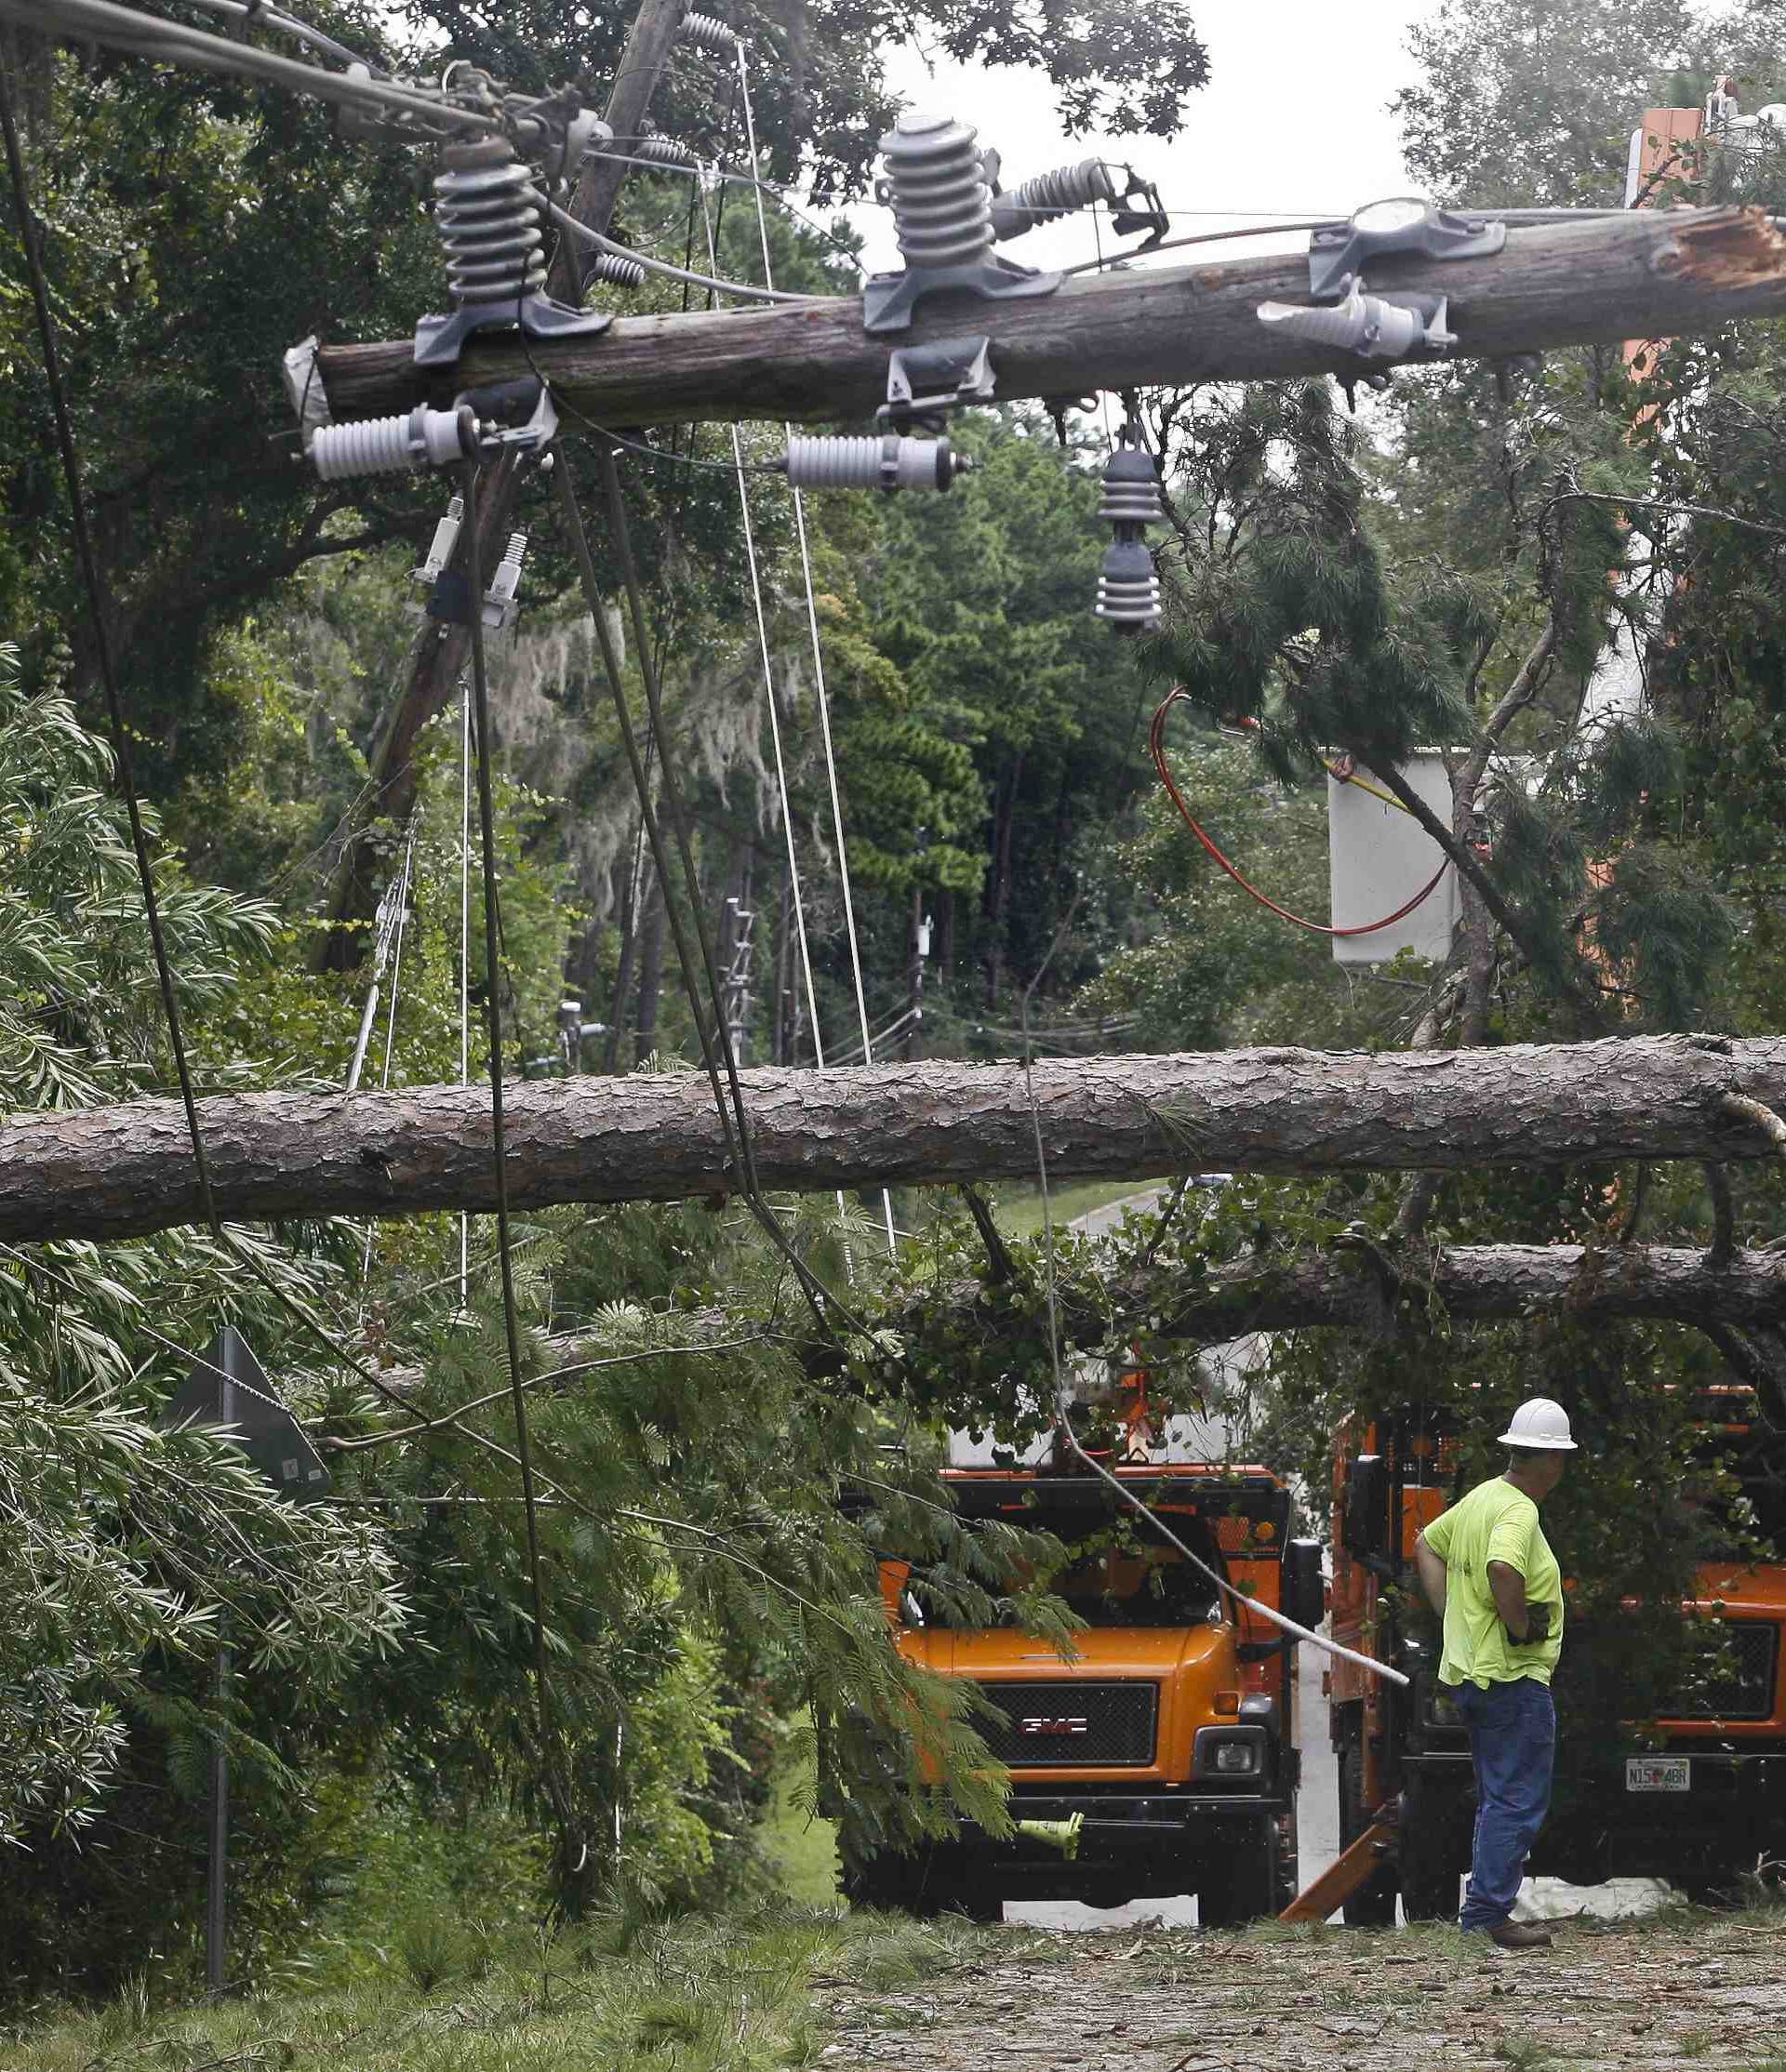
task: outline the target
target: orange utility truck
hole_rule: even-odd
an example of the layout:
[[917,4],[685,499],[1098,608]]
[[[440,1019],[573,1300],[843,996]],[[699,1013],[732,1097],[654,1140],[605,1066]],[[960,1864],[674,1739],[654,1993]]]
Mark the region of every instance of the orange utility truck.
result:
[[[1410,1626],[1396,1608],[1399,1591],[1416,1589],[1412,1547],[1419,1530],[1462,1494],[1459,1452],[1451,1422],[1428,1408],[1410,1404],[1394,1417],[1345,1436],[1335,1463],[1332,1638],[1406,1671],[1411,1682],[1400,1690],[1336,1658],[1329,1668],[1330,1729],[1338,1760],[1341,1846],[1359,1838],[1379,1808],[1398,1806],[1397,1841],[1379,1873],[1344,1903],[1345,1919],[1365,1926],[1393,1922],[1398,1893],[1408,1919],[1455,1919],[1471,1850],[1475,1799],[1465,1727],[1437,1678],[1437,1633],[1423,1614]],[[1786,1858],[1786,1693],[1779,1669],[1786,1614],[1786,1563],[1720,1554],[1713,1546],[1698,1564],[1695,1600],[1686,1609],[1725,1621],[1711,1670],[1650,1724],[1632,1721],[1626,1746],[1593,1773],[1604,1781],[1559,1798],[1530,1860],[1531,1873],[1593,1884],[1614,1876],[1657,1876],[1699,1897],[1728,1888],[1761,1861]],[[1707,1447],[1734,1466],[1756,1528],[1786,1551],[1786,1480],[1767,1459],[1752,1389],[1707,1390],[1701,1425]],[[1570,1633],[1566,1629],[1559,1692],[1570,1675]],[[1575,1625],[1579,1661],[1591,1637]]]
[[[846,1891],[860,1902],[924,1913],[952,1907],[995,1919],[1006,1899],[1073,1899],[1101,1906],[1196,1893],[1203,1920],[1230,1922],[1277,1912],[1296,1888],[1294,1653],[1278,1628],[1236,1607],[1091,1470],[1062,1448],[1041,1465],[951,1468],[944,1476],[963,1518],[997,1520],[1056,1534],[1070,1553],[1052,1587],[1086,1623],[1072,1657],[1016,1628],[963,1629],[936,1622],[903,1563],[883,1564],[883,1584],[903,1654],[942,1676],[971,1680],[998,1712],[975,1723],[1011,1776],[1011,1817],[1030,1830],[1001,1839],[964,1821],[953,1839],[908,1856],[885,1853],[846,1872]],[[1238,1588],[1308,1626],[1323,1615],[1319,1545],[1289,1538],[1290,1494],[1267,1469],[1108,1458],[1110,1471],[1145,1501],[1180,1541]]]

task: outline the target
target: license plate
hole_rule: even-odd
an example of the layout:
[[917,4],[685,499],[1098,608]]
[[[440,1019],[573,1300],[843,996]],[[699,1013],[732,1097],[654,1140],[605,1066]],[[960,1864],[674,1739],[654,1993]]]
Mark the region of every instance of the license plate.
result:
[[1633,1757],[1626,1760],[1626,1787],[1629,1792],[1687,1792],[1690,1788],[1690,1763],[1687,1758],[1653,1758]]

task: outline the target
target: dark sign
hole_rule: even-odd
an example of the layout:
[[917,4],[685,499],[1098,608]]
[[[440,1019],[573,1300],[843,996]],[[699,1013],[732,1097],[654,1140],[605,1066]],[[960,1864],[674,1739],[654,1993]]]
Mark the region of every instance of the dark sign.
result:
[[249,1347],[232,1325],[222,1327],[205,1355],[196,1360],[190,1377],[168,1402],[161,1422],[166,1430],[191,1425],[227,1428],[226,1441],[239,1447],[281,1494],[298,1497],[324,1494],[330,1480],[327,1468],[274,1390]]

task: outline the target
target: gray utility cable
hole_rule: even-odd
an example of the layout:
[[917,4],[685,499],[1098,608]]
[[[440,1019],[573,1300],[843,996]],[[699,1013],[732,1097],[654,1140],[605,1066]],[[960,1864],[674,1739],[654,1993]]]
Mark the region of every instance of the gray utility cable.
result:
[[1084,1448],[1071,1426],[1069,1392],[1061,1370],[1054,1229],[1039,1105],[1033,1083],[1028,1029],[1029,1003],[1077,908],[1076,897],[1037,972],[1022,997],[1020,1016],[1024,1036],[1023,1069],[1030,1108],[1044,1215],[1045,1254],[1049,1351],[1055,1394],[1054,1424],[1073,1453],[1162,1535],[1185,1560],[1223,1595],[1296,1639],[1391,1682],[1406,1688],[1408,1676],[1375,1659],[1320,1636],[1238,1589],[1190,1548],[1143,1500],[1113,1476]]
[[521,1365],[520,1336],[510,1229],[503,1092],[501,974],[498,942],[497,872],[492,780],[493,746],[488,706],[486,660],[481,606],[484,591],[478,504],[480,464],[473,459],[463,474],[465,567],[471,603],[469,617],[476,786],[481,836],[493,1159],[497,1235],[506,1350],[517,1457],[524,1503],[532,1624],[532,1660],[537,1714],[548,1791],[562,1826],[568,1823],[568,1808],[559,1767],[561,1752],[553,1720],[548,1669],[542,1561],[528,1420]]
[[1169,1542],[1207,1580],[1236,1603],[1299,1640],[1393,1683],[1406,1687],[1409,1678],[1383,1663],[1345,1647],[1298,1624],[1272,1607],[1237,1589],[1187,1547],[1145,1503],[1085,1450],[1070,1428],[1064,1397],[1058,1401],[1056,1424],[1073,1453]]
[[[729,295],[771,303],[800,303],[833,299],[806,296],[728,282],[649,258],[598,232],[555,204],[550,204],[548,213],[555,225],[606,253],[636,262],[646,270],[673,279]],[[18,0],[0,0],[0,13],[9,5],[16,5]]]
[[499,131],[501,126],[494,118],[371,78],[353,78],[103,0],[0,0],[0,19],[67,39],[98,43],[135,54],[258,83],[291,88],[342,106],[368,106],[410,114],[437,126],[478,132]]
[[303,20],[278,8],[245,0],[192,0],[190,4],[251,26],[262,26],[286,34],[347,64],[369,63],[360,55]]

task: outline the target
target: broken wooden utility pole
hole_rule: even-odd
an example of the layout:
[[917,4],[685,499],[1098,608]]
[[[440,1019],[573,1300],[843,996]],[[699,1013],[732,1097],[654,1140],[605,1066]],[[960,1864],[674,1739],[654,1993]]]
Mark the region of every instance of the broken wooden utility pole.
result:
[[[395,694],[380,719],[370,754],[366,808],[348,827],[332,872],[324,930],[315,953],[319,970],[345,970],[358,965],[368,949],[367,930],[354,925],[371,921],[379,895],[376,849],[366,839],[373,823],[403,824],[412,809],[417,791],[416,747],[422,729],[449,701],[469,657],[469,628],[429,617],[410,647]],[[686,12],[686,0],[641,0],[603,118],[619,139],[638,136],[658,81]],[[516,459],[505,455],[487,470],[479,498],[479,565],[494,569],[512,526],[518,479]],[[607,230],[628,166],[618,154],[586,159],[571,207],[578,219],[599,232]],[[554,259],[547,292],[570,304],[580,304],[580,250],[566,235]]]
[[[1570,1045],[1513,1045],[1459,1053],[1340,1054],[1287,1049],[1045,1062],[1033,1069],[940,1062],[819,1071],[760,1069],[741,1074],[762,1187],[800,1191],[1034,1176],[1036,1155],[1032,1094],[1052,1176],[1146,1177],[1172,1172],[1446,1171],[1673,1158],[1754,1160],[1779,1155],[1764,1119],[1786,1106],[1786,1038],[1745,1040],[1680,1035]],[[493,1200],[488,1089],[437,1085],[356,1096],[283,1093],[216,1097],[199,1103],[216,1206],[234,1221],[342,1215],[396,1217],[433,1209],[488,1211]],[[737,1190],[706,1077],[687,1072],[518,1083],[506,1093],[509,1185],[513,1206],[722,1196]],[[188,1139],[179,1104],[158,1101],[14,1117],[0,1138],[0,1239],[124,1238],[200,1219]]]
[[[860,296],[756,309],[618,319],[600,338],[536,341],[526,353],[501,335],[479,337],[446,379],[414,368],[409,341],[327,347],[318,354],[317,370],[337,419],[395,414],[474,384],[525,377],[535,363],[569,413],[616,429],[713,418],[831,419],[870,416],[886,398],[888,339],[865,334]],[[1374,291],[1444,295],[1459,357],[1497,358],[1573,345],[1691,332],[1731,318],[1786,312],[1786,242],[1761,210],[1719,207],[1662,212],[1646,210],[1511,228],[1499,254],[1438,262],[1402,255],[1372,262]],[[903,346],[972,330],[989,337],[999,401],[1220,380],[1255,380],[1357,372],[1361,364],[1259,321],[1261,301],[1309,303],[1309,259],[1300,253],[1176,267],[1138,266],[1067,281],[1053,296],[986,302],[947,294],[926,303],[922,320],[890,342]]]

